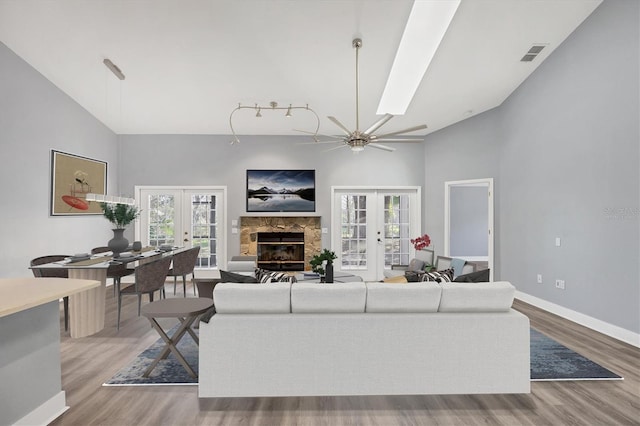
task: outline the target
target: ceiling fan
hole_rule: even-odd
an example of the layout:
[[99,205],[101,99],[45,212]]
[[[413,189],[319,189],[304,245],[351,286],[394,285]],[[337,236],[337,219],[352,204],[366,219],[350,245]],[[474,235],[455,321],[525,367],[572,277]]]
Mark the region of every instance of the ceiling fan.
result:
[[[415,138],[411,139],[403,138],[389,138],[395,136],[420,130],[427,128],[424,124],[397,131],[379,135],[372,134],[390,120],[394,116],[391,114],[386,114],[364,131],[360,131],[359,120],[359,79],[358,81],[359,50],[362,46],[362,41],[359,37],[352,41],[352,45],[356,51],[356,129],[352,132],[336,118],[332,116],[327,117],[344,132],[344,136],[334,136],[322,135],[334,139],[329,141],[320,141],[314,137],[315,142],[309,144],[322,143],[338,143],[342,144],[328,150],[332,150],[347,147],[351,148],[352,152],[357,153],[363,151],[366,146],[392,152],[396,149],[377,142],[383,142],[387,143],[392,142],[422,142],[424,138]],[[312,132],[301,131],[305,133],[310,133]]]

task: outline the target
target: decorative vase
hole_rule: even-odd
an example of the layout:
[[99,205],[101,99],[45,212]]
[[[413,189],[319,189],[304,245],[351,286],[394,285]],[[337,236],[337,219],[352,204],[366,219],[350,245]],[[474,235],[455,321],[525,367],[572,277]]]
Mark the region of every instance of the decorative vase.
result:
[[132,245],[132,250],[136,252],[140,252],[142,249],[142,243],[139,241],[134,241]]
[[112,230],[114,234],[114,238],[109,241],[107,245],[112,252],[114,258],[119,257],[121,252],[125,251],[128,247],[129,243],[127,239],[123,235],[125,228],[120,228],[118,229],[114,229]]
[[327,262],[326,266],[325,277],[325,283],[333,283],[334,281],[334,272],[333,263],[331,262]]

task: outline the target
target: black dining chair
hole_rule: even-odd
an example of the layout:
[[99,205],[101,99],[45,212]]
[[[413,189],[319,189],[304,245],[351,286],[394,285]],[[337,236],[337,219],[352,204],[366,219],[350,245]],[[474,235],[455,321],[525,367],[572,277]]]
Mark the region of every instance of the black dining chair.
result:
[[[54,278],[68,278],[68,270],[64,268],[54,269],[44,269],[32,268],[33,275],[37,278],[39,277]],[[35,258],[30,261],[30,266],[33,267],[39,265],[61,261],[70,256],[68,255],[48,255]],[[65,331],[68,331],[69,317],[69,296],[63,297],[64,317]]]
[[141,303],[143,294],[148,294],[151,303],[153,301],[155,292],[158,291],[162,294],[161,290],[163,289],[172,259],[170,255],[160,259],[139,265],[135,269],[135,280],[134,284],[124,288],[119,289],[118,294],[117,319],[117,328],[119,331],[119,326],[121,313],[122,295],[138,295],[138,316],[140,316]]
[[[107,270],[107,278],[113,278],[113,288],[114,296],[116,296],[119,288],[121,284],[121,279],[126,276],[132,275],[135,270],[128,268],[126,264],[110,264]],[[111,251],[109,247],[104,246],[102,247],[97,247],[92,249],[91,252],[92,255],[103,253]]]
[[[183,286],[183,294],[186,298],[186,276],[191,273],[192,277],[192,282],[194,277],[194,271],[200,248],[199,246],[177,253],[173,255],[173,265],[168,274],[168,276],[174,276],[174,295],[176,294],[177,278],[178,276],[182,276]],[[194,295],[196,295],[196,289],[194,283]]]

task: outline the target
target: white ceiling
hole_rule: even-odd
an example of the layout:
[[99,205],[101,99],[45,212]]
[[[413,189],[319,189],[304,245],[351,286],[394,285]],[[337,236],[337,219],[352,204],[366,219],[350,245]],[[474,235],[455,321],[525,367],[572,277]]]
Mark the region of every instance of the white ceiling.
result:
[[[355,127],[355,52],[350,43],[356,35],[364,40],[360,55],[360,128],[366,128],[377,119],[375,113],[413,2],[405,0],[0,0],[0,40],[117,134],[230,134],[229,115],[237,105],[266,105],[275,100],[282,106],[308,104],[320,117],[320,133],[335,134],[340,132],[325,116],[333,115],[351,129]],[[393,119],[382,128],[386,133],[426,122],[428,129],[415,134],[427,134],[500,105],[599,4],[602,0],[463,0],[406,114]],[[315,130],[315,118],[307,111],[297,111],[291,120],[283,118],[284,111],[263,111],[263,119],[254,118],[255,111],[243,110],[235,114],[233,124],[238,134],[297,134],[292,128]],[[548,45],[533,62],[526,63],[519,60],[534,43]],[[108,57],[127,75],[124,81],[118,80],[101,62]]]

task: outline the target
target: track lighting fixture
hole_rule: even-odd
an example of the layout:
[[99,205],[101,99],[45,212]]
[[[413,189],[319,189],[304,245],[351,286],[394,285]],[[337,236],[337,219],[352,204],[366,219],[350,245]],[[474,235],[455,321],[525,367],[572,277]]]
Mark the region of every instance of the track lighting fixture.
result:
[[304,132],[310,134],[312,138],[316,141],[320,123],[319,118],[315,111],[308,106],[308,104],[304,106],[294,106],[290,103],[288,107],[279,107],[277,102],[271,101],[268,106],[262,106],[256,103],[254,106],[244,106],[239,103],[237,107],[231,112],[229,120],[230,127],[234,138],[230,142],[230,144],[240,143],[240,141],[233,126],[233,117],[236,112],[243,109],[251,109],[256,111],[255,117],[262,118],[262,111],[286,110],[285,117],[293,117],[292,111],[298,109],[308,111],[314,115],[316,119],[316,128],[314,132]]

